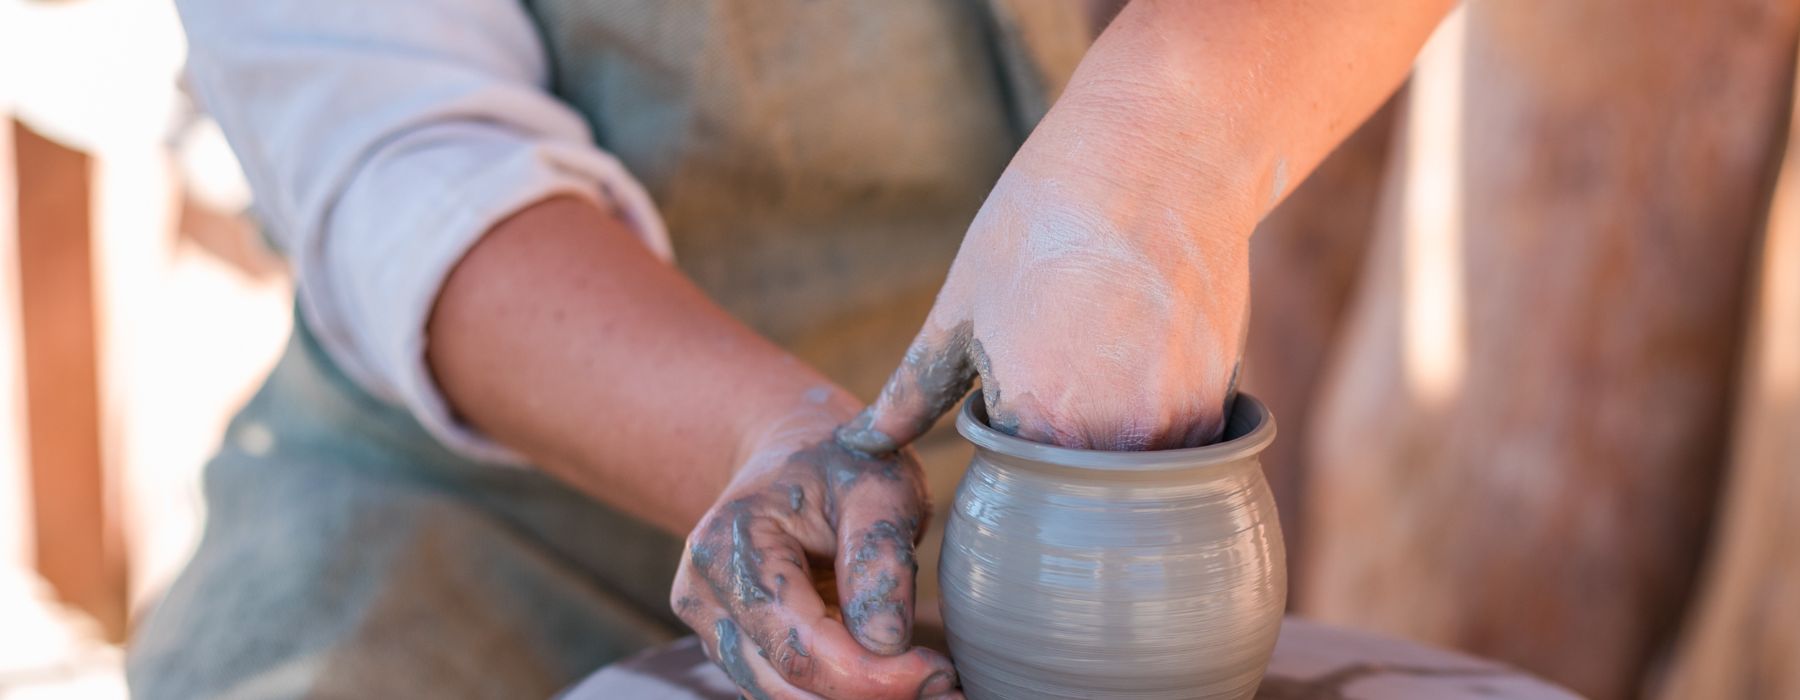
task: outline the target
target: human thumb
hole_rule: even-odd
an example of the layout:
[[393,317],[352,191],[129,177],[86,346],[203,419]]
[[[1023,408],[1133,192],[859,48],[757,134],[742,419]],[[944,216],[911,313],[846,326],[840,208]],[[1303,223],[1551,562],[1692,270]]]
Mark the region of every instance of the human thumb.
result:
[[977,373],[971,349],[973,335],[969,323],[962,323],[947,331],[922,330],[908,351],[902,363],[889,378],[877,400],[856,418],[837,430],[837,441],[844,447],[873,455],[889,453],[913,441],[925,432],[969,390]]

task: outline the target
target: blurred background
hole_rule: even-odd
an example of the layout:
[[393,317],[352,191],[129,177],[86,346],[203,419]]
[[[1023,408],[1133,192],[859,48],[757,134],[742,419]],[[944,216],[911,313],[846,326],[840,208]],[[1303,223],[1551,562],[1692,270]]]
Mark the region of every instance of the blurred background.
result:
[[[1800,554],[1785,538],[1800,527],[1800,183],[1788,155],[1799,3],[1741,0],[1471,2],[1439,30],[1406,87],[1264,223],[1254,242],[1255,306],[1245,384],[1273,407],[1283,431],[1267,461],[1289,541],[1295,612],[1505,660],[1595,697],[1800,698]],[[180,93],[183,41],[172,7],[164,0],[0,0],[0,698],[123,697],[120,645],[192,548],[202,518],[198,476],[227,419],[271,366],[288,333],[292,290],[244,214],[249,194],[219,133]]]
[[125,697],[118,651],[132,620],[185,562],[202,523],[198,475],[230,416],[271,366],[288,332],[292,296],[284,272],[243,217],[249,194],[222,135],[182,97],[178,80],[185,47],[172,3],[131,0],[0,1],[0,698]]

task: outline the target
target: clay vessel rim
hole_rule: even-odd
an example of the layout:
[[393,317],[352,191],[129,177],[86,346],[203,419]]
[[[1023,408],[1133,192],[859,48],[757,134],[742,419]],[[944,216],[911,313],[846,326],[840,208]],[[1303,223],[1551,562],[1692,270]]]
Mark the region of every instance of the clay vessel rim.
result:
[[987,425],[984,396],[978,390],[965,400],[956,420],[957,430],[978,448],[1021,459],[1060,467],[1123,471],[1150,471],[1200,468],[1225,464],[1256,456],[1272,442],[1276,433],[1275,422],[1271,413],[1261,401],[1248,393],[1238,392],[1227,425],[1227,432],[1236,434],[1228,440],[1199,447],[1140,451],[1113,451],[1063,447],[1030,441],[1001,432]]

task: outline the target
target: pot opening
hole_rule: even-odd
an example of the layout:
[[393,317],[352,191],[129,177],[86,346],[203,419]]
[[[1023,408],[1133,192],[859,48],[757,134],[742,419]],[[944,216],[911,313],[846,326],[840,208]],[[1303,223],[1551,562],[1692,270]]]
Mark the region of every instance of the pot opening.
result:
[[958,431],[979,448],[1014,457],[1068,467],[1119,470],[1156,470],[1198,467],[1235,461],[1257,455],[1272,442],[1276,431],[1274,418],[1268,409],[1252,395],[1240,392],[1232,403],[1223,440],[1200,447],[1142,451],[1115,451],[1069,448],[1034,442],[1004,433],[989,426],[983,394],[977,390],[966,399],[957,419]]

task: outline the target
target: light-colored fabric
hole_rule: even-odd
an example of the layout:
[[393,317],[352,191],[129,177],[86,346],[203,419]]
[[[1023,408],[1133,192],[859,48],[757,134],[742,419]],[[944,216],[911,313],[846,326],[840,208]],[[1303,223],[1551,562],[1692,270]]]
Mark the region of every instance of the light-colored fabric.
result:
[[[923,322],[971,220],[1049,98],[1058,92],[1073,65],[1037,65],[1038,56],[1079,53],[1090,35],[1082,21],[998,16],[987,0],[846,1],[842,0],[606,0],[525,0],[540,27],[553,64],[551,90],[588,119],[600,146],[615,155],[649,191],[666,220],[680,269],[728,311],[864,399],[872,399]],[[1078,16],[1081,2],[1015,3],[1017,12]]]
[[620,208],[652,250],[667,258],[670,249],[662,220],[647,195],[614,158],[597,148],[579,114],[546,92],[550,72],[541,41],[518,0],[179,0],[190,45],[188,79],[201,104],[217,119],[237,153],[255,194],[255,214],[295,268],[303,314],[335,361],[373,396],[407,406],[437,438],[472,456],[512,462],[511,454],[456,423],[424,365],[425,324],[436,294],[453,264],[494,224],[525,206],[554,194],[576,194]]

